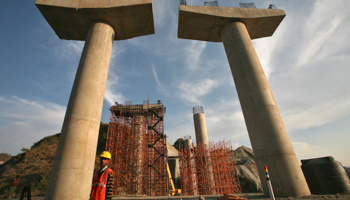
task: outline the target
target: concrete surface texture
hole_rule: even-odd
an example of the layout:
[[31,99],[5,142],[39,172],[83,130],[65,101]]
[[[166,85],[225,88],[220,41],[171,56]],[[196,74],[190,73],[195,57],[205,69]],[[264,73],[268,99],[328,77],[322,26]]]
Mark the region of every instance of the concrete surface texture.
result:
[[166,143],[167,149],[167,153],[168,157],[172,157],[176,156],[177,157],[179,153],[177,149],[169,143],[168,142]]
[[154,24],[153,17],[152,0],[112,0],[100,0],[96,1],[86,0],[36,0],[36,5],[60,39],[75,40],[85,41],[90,24],[96,21],[102,21],[111,25],[115,32],[114,40],[122,40],[145,35],[154,34]]
[[221,7],[199,6],[190,6],[180,5],[178,28],[178,38],[217,42],[223,42],[220,33],[223,26],[233,21],[241,21],[245,24],[251,39],[272,36],[272,35],[285,16],[285,12],[283,10],[265,9],[240,8],[230,7]]
[[173,146],[170,143],[166,142],[167,151],[169,168],[170,168],[172,178],[176,189],[180,189],[180,172],[179,157],[178,159],[179,154],[178,150]]
[[208,135],[207,130],[206,122],[204,113],[194,113],[193,117],[194,121],[195,133],[197,145],[201,143],[203,145],[206,152],[206,161],[205,159],[207,169],[208,169],[209,180],[209,184],[212,189],[210,194],[216,194],[215,187],[214,176],[213,172],[212,161],[210,157],[210,152]]
[[114,35],[114,31],[112,27],[104,23],[93,23],[90,28],[78,68],[68,105],[56,153],[55,158],[46,193],[45,199],[89,199],[97,145],[99,127],[106,84],[111,54]]
[[143,137],[144,131],[145,133],[144,126],[144,119],[142,115],[135,115],[134,118],[134,126],[133,126],[135,134],[134,144],[133,171],[133,176],[137,180],[133,180],[132,184],[133,184],[132,190],[133,189],[133,194],[141,194],[141,190],[142,190],[141,186],[142,174],[142,162],[143,160],[142,155]]
[[193,148],[193,144],[192,139],[185,139],[184,141],[184,145],[186,150]]
[[97,1],[85,0],[37,0],[35,4],[56,33],[60,39],[77,40],[86,40],[69,101],[54,162],[47,189],[45,199],[89,199],[97,144],[99,127],[108,72],[113,42],[115,40],[121,40],[154,33],[152,0],[140,0],[118,1],[101,0]]
[[[239,8],[202,7],[184,6],[180,6],[178,34],[179,38],[193,39],[209,41],[223,41],[224,46],[230,66],[248,131],[264,192],[268,196],[268,190],[264,173],[264,166],[268,167],[273,188],[276,196],[293,196],[297,197],[311,194],[300,167],[289,137],[266,77],[260,63],[251,40],[255,38],[271,36],[286,14],[282,10]],[[213,35],[219,34],[220,40],[216,39]]]
[[205,118],[205,114],[203,113],[198,113],[193,115],[194,123],[195,133],[197,145],[198,143],[202,143],[206,148],[209,148],[209,143],[207,129]]
[[263,188],[265,195],[268,195],[268,190],[264,173],[264,166],[268,166],[271,181],[275,195],[278,196],[301,196],[310,194],[305,178],[302,172],[287,131],[267,80],[246,28],[242,22],[234,22],[222,27],[221,35],[229,62],[239,98],[249,135]]

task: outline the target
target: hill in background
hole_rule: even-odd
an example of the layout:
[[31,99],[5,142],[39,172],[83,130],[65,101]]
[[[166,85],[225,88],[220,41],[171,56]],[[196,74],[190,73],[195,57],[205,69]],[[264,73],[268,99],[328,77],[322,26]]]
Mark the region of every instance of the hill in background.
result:
[[13,157],[9,154],[5,153],[0,153],[0,165],[4,163],[10,159]]
[[[28,183],[32,185],[32,196],[44,196],[48,182],[60,134],[56,134],[44,138],[37,142],[29,149],[23,148],[21,153],[13,157],[7,154],[1,155],[8,161],[1,165],[0,166],[0,199],[5,199],[9,189],[9,184],[17,174],[21,174],[21,180],[16,192],[16,197],[19,198],[19,190],[24,184]],[[257,172],[252,150],[243,146],[229,153],[234,156],[236,163],[242,189],[242,192],[258,192],[262,191],[260,181]],[[99,155],[105,148],[108,128],[108,124],[101,123],[100,127],[98,144],[96,154]],[[98,155],[94,166],[97,170],[99,160]]]
[[[20,183],[16,191],[16,197],[19,198],[19,190],[24,184],[28,183],[32,185],[32,196],[44,196],[48,182],[54,159],[60,134],[56,134],[51,136],[48,136],[35,143],[30,149],[23,148],[21,153],[9,159],[4,163],[0,167],[0,199],[5,199],[9,191],[10,183],[17,174],[21,174],[21,178]],[[108,124],[101,123],[100,128],[98,145],[96,154],[100,154],[105,149],[106,137],[107,136]]]

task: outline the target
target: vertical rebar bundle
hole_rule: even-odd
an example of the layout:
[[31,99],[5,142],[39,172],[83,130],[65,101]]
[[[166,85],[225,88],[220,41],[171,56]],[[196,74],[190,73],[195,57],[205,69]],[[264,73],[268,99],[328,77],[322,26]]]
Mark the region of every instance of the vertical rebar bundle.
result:
[[[236,169],[235,162],[232,156],[232,153],[229,156],[229,152],[232,152],[232,147],[230,140],[229,142],[219,142],[215,144],[212,141],[210,144],[210,154],[206,153],[206,149],[200,142],[195,148],[188,150],[179,151],[180,163],[181,185],[182,195],[196,195],[196,191],[198,191],[198,195],[206,195],[211,194],[213,190],[218,194],[228,194],[241,193],[241,189]],[[214,179],[215,183],[215,189],[209,183],[209,172],[206,166],[207,160],[211,160],[213,168]],[[191,161],[192,157],[194,157],[194,162]],[[194,176],[196,179],[194,181]],[[192,164],[195,163],[195,166]],[[195,171],[192,169],[195,168]],[[192,175],[195,173],[195,176]]]
[[166,166],[167,160],[166,138],[164,134],[164,125],[163,121],[165,110],[162,104],[126,105],[128,106],[118,105],[111,107],[111,112],[106,146],[106,150],[112,154],[111,167],[115,173],[115,181],[113,194],[130,194],[156,196],[157,195],[168,195]]

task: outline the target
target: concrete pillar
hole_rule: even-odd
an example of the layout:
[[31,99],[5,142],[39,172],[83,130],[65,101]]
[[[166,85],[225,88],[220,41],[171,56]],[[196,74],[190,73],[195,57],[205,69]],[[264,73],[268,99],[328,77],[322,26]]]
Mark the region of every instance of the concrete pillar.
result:
[[186,136],[184,137],[185,141],[185,150],[189,152],[188,153],[190,160],[190,166],[192,175],[193,187],[193,195],[199,195],[198,186],[198,182],[196,170],[196,164],[194,154],[192,148],[193,150],[193,145],[192,140],[190,136]]
[[84,200],[89,199],[91,188],[92,178],[94,167],[100,122],[107,78],[114,36],[114,31],[112,27],[105,23],[101,22],[97,22],[90,25],[83,52],[80,61],[72,90],[60,136],[59,142],[54,161],[46,193],[45,200],[53,200]]
[[191,149],[192,148],[193,148],[192,140],[190,136],[185,136],[184,144],[184,148],[187,150]]
[[262,68],[248,32],[244,23],[236,21],[228,24],[221,29],[221,36],[228,59],[234,80],[251,143],[254,152],[254,156],[257,166],[265,195],[268,195],[268,190],[264,174],[264,166],[268,166],[271,182],[276,196],[296,196],[310,195],[310,192],[301,169],[288,134],[264,72]]
[[144,128],[143,130],[144,119],[142,115],[135,115],[133,118],[134,132],[135,136],[134,141],[134,145],[133,166],[133,177],[132,190],[133,194],[135,194],[140,195],[142,191],[141,185],[142,177],[142,164],[143,156],[142,152],[143,140],[143,134]]
[[211,194],[216,194],[214,177],[212,163],[210,155],[209,141],[208,138],[206,123],[204,111],[202,106],[197,106],[193,108],[193,115],[195,131],[197,145],[202,144],[203,144],[206,155],[206,160],[205,160],[208,172],[209,180],[209,185],[211,190]]

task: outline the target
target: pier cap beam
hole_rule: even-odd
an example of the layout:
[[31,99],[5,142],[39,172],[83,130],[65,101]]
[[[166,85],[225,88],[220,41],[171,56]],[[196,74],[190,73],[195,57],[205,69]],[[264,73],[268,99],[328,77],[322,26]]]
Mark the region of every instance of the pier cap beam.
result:
[[189,39],[214,42],[222,42],[221,35],[220,37],[221,28],[228,23],[236,21],[240,21],[244,23],[247,29],[251,39],[255,39],[265,37],[272,36],[275,31],[283,19],[286,15],[283,10],[271,9],[257,9],[247,8],[225,7],[195,6],[180,5],[179,10],[178,38]]
[[90,26],[93,22],[102,21],[109,24],[114,29],[115,33],[114,40],[123,40],[145,35],[155,34],[153,16],[152,0],[126,0],[121,1],[100,0],[96,1],[86,0],[36,0],[35,4],[60,39],[85,41]]

